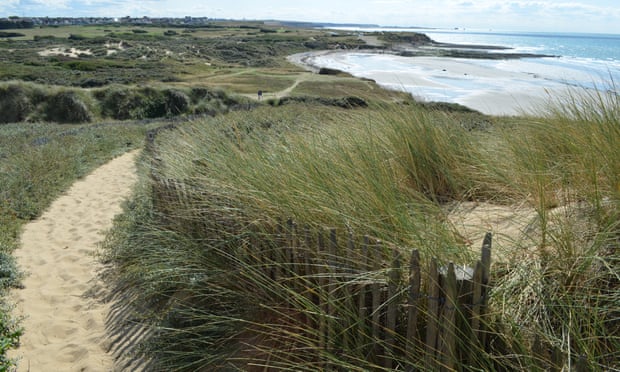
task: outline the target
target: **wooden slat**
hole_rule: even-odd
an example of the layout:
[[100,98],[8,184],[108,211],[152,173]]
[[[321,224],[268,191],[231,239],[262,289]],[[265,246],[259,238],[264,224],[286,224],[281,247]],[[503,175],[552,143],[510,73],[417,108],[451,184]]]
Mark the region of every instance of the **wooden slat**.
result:
[[426,336],[425,369],[431,371],[436,369],[436,355],[437,347],[438,325],[440,285],[438,269],[436,260],[434,257],[431,261],[430,266],[428,282],[428,303],[427,307],[428,315],[426,331]]
[[[297,252],[294,241],[295,239],[295,224],[292,219],[288,218],[286,225],[286,230],[285,234],[286,238],[285,247],[285,253],[286,261],[284,264],[284,268],[286,272],[286,277],[293,280],[296,275],[297,277],[296,265],[295,261],[296,261]],[[297,281],[296,279],[291,283],[296,283]]]
[[385,348],[384,367],[392,370],[395,353],[396,329],[396,324],[398,312],[398,304],[399,300],[397,297],[399,283],[400,279],[401,257],[397,249],[394,249],[393,255],[394,255],[393,261],[388,280],[388,300],[385,333]]
[[483,320],[486,318],[487,310],[490,278],[491,256],[492,235],[489,231],[485,236],[483,243],[481,257],[481,261],[483,269],[482,274],[481,304],[480,311],[480,315],[481,323],[479,328],[480,342],[482,348],[486,348],[487,344],[487,336],[486,325]]
[[342,292],[345,312],[342,317],[343,321],[346,321],[343,328],[343,349],[348,351],[355,347],[355,339],[357,335],[357,328],[355,296],[355,291],[351,281],[354,271],[353,267],[356,255],[355,244],[353,234],[349,231],[346,249],[344,253],[345,258],[344,277],[345,284],[342,288]]
[[[371,285],[372,299],[372,307],[370,311],[372,318],[371,322],[372,326],[373,355],[378,355],[381,351],[379,347],[380,341],[380,330],[382,326],[380,322],[381,318],[381,285],[376,277]],[[379,272],[382,258],[381,249],[381,242],[377,241],[376,243],[371,245],[371,253],[373,257],[372,264],[373,270],[376,274]]]
[[[365,283],[361,283],[360,285],[358,303],[358,322],[357,329],[358,327],[357,340],[357,347],[360,351],[364,350],[367,343],[365,342],[367,333],[366,328],[366,320],[369,313],[366,304],[366,299],[367,287]],[[369,250],[370,240],[368,236],[364,236],[361,248],[362,264],[360,271],[364,272],[368,270],[369,261]],[[365,355],[365,352],[361,353]]]
[[316,263],[317,267],[318,285],[319,303],[321,312],[319,316],[319,346],[321,350],[326,350],[327,346],[327,333],[326,335],[327,327],[326,318],[329,311],[328,307],[327,284],[327,268],[325,262],[325,244],[323,232],[318,232],[317,261]]
[[470,349],[468,360],[472,363],[476,358],[475,352],[478,346],[482,344],[482,332],[483,334],[481,319],[481,309],[483,301],[482,294],[482,283],[483,267],[482,262],[478,260],[472,281],[472,295],[471,328],[474,336],[475,344]]
[[407,332],[406,336],[407,344],[406,348],[407,356],[413,355],[419,342],[419,336],[417,328],[419,307],[421,279],[420,260],[419,250],[415,250],[412,252],[409,271],[409,284],[407,306],[408,304],[407,319]]
[[336,325],[335,319],[339,319],[337,312],[340,309],[339,296],[337,288],[336,276],[338,272],[338,259],[337,261],[338,244],[336,230],[332,228],[329,232],[329,237],[327,261],[327,268],[326,272],[328,276],[327,281],[327,317],[326,321],[327,327],[327,341],[328,351],[333,352],[337,343],[336,336]]
[[453,371],[456,363],[456,329],[457,293],[457,285],[454,264],[450,262],[448,269],[445,282],[443,286],[443,293],[445,300],[442,311],[441,322],[441,334],[440,341],[441,345],[440,349],[441,357],[441,371]]

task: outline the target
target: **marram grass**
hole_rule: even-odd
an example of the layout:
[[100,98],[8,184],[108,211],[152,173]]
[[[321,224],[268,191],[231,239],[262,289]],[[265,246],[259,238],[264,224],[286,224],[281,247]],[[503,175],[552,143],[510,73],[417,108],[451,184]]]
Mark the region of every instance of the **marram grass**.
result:
[[[265,266],[285,272],[293,266],[284,256],[265,262],[249,242],[260,242],[261,249],[271,250],[278,219],[289,218],[313,229],[332,227],[343,233],[366,234],[401,248],[406,263],[412,247],[420,250],[424,262],[435,255],[442,262],[472,263],[472,254],[449,223],[442,204],[472,200],[531,205],[539,218],[525,233],[537,246],[518,246],[491,269],[493,287],[488,308],[494,320],[489,326],[495,347],[474,352],[475,358],[458,368],[493,370],[551,368],[552,358],[544,352],[555,353],[560,368],[619,369],[618,280],[620,276],[617,175],[619,132],[615,115],[584,112],[580,117],[560,112],[539,118],[499,119],[484,130],[468,130],[456,115],[400,105],[349,111],[301,106],[262,109],[199,121],[157,136],[155,162],[145,162],[142,190],[106,241],[105,256],[117,265],[119,278],[153,312],[146,318],[160,330],[146,347],[165,370],[297,370],[385,370],[383,364],[367,356],[374,340],[369,329],[351,340],[338,336],[335,345],[324,346],[323,332],[302,322],[310,315],[326,321],[336,335],[347,334],[338,324],[348,324],[361,316],[347,307],[345,298],[331,302],[342,318],[330,321],[322,309],[307,298],[308,293],[265,275]],[[386,278],[385,265],[351,275],[349,285]],[[418,349],[398,351],[394,364],[423,366]],[[160,200],[150,192],[160,190],[162,179],[180,186],[179,196]],[[372,264],[372,257],[354,256],[362,264]],[[329,287],[317,287],[313,296],[323,296]],[[292,281],[299,284],[311,279],[300,275]]]

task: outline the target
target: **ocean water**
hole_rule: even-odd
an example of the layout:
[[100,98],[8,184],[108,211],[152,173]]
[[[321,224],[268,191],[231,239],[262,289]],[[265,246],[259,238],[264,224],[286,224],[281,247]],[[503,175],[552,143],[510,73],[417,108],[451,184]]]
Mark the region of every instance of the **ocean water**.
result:
[[361,32],[381,30],[390,31],[411,31],[425,33],[435,41],[466,45],[493,45],[512,48],[504,51],[492,51],[496,53],[519,52],[555,56],[540,58],[505,59],[450,59],[455,63],[444,65],[440,60],[433,63],[418,57],[403,57],[352,52],[336,56],[320,56],[312,60],[316,65],[341,69],[357,76],[374,79],[378,83],[389,88],[408,91],[419,99],[460,103],[490,114],[519,114],[533,101],[542,99],[552,92],[558,93],[562,88],[593,89],[617,94],[620,89],[615,86],[620,83],[620,35],[604,34],[511,32],[467,30],[405,29],[356,29]]
[[557,58],[527,59],[531,62],[537,62],[541,69],[558,67],[563,69],[567,68],[585,73],[590,79],[577,79],[577,82],[585,83],[590,86],[592,82],[587,80],[604,81],[613,78],[616,82],[620,75],[620,35],[616,34],[559,33],[539,32],[503,32],[455,30],[451,31],[429,30],[420,30],[434,40],[445,43],[495,45],[512,48],[504,52],[519,52],[557,56]]

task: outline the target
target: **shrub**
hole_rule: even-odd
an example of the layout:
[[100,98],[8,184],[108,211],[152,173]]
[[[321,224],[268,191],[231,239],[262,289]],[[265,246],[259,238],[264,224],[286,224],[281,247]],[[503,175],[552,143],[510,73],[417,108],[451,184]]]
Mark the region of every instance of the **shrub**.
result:
[[167,89],[163,90],[151,87],[146,87],[138,89],[119,86],[113,86],[109,88],[95,93],[95,97],[101,102],[101,111],[103,116],[107,116],[119,120],[154,118],[164,117],[171,115],[177,115],[188,112],[191,100],[184,92],[174,89]]
[[167,113],[166,101],[164,95],[161,91],[151,87],[145,87],[136,92],[136,100],[137,106],[133,113],[132,118],[136,119],[153,118],[164,117]]
[[182,91],[173,89],[168,90],[164,91],[165,103],[167,113],[171,115],[178,115],[182,113],[187,112],[190,102],[190,98]]
[[344,73],[341,70],[330,68],[323,67],[319,69],[319,74],[322,75],[339,75]]
[[85,36],[76,34],[69,34],[71,35],[67,38],[70,40],[76,40],[74,41],[81,40],[85,40],[86,38]]
[[126,87],[120,86],[113,86],[105,90],[95,93],[96,98],[101,101],[101,109],[102,115],[119,120],[127,120],[132,118],[134,114],[133,113],[139,106],[140,102],[132,90]]
[[15,32],[0,32],[0,37],[7,38],[17,37],[21,37],[25,36],[24,34]]
[[23,85],[15,84],[11,84],[11,85],[0,87],[0,111],[2,114],[0,117],[0,123],[7,123],[20,122],[25,120],[31,112],[33,108],[33,106],[26,90]]
[[189,96],[191,99],[192,104],[196,104],[205,99],[208,99],[210,95],[210,91],[208,88],[204,87],[192,87],[190,91]]
[[92,119],[91,111],[84,101],[77,93],[69,91],[62,91],[53,95],[49,98],[45,107],[45,119],[51,121],[61,123],[81,123],[90,122]]

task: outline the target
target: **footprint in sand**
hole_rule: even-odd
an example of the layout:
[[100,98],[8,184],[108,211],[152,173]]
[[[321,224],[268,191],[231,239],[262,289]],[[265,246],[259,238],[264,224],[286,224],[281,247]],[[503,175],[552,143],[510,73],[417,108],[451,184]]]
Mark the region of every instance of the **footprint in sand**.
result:
[[19,314],[24,316],[23,326],[25,330],[20,348],[9,352],[9,357],[19,359],[18,371],[115,371],[114,356],[107,352],[110,344],[104,323],[111,306],[92,296],[87,296],[93,286],[100,286],[95,274],[102,268],[94,256],[97,244],[103,237],[102,232],[111,228],[114,216],[121,212],[120,201],[128,197],[136,179],[135,159],[138,152],[134,151],[113,160],[76,183],[52,204],[42,217],[25,226],[22,236],[22,246],[14,254],[21,269],[28,273],[36,273],[26,277],[23,282],[24,288],[13,291],[11,295],[16,301]]

